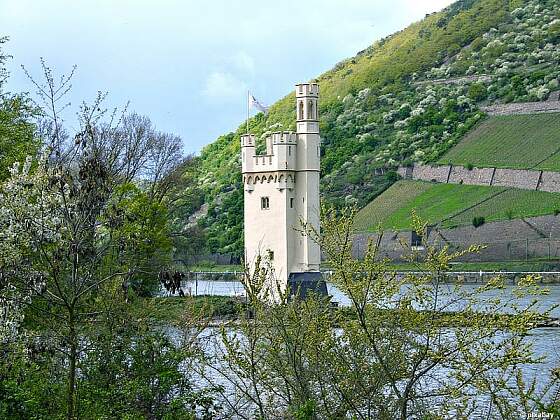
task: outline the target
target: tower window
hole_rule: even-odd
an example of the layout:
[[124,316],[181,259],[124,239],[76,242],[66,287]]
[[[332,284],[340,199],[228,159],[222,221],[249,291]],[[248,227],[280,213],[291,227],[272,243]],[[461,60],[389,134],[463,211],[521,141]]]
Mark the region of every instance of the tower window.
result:
[[313,119],[314,117],[314,111],[313,102],[314,101],[310,100],[308,102],[308,113],[307,118],[309,119]]
[[291,155],[291,146],[288,147],[288,153],[290,157]]
[[299,119],[302,120],[304,119],[304,105],[303,101],[300,101],[299,104]]
[[269,249],[268,252],[268,257],[269,261],[274,261],[274,251],[273,251]]
[[294,199],[292,196],[290,199],[290,208],[293,208],[294,200]]
[[262,210],[266,210],[269,209],[270,206],[269,201],[269,197],[261,197],[261,208]]

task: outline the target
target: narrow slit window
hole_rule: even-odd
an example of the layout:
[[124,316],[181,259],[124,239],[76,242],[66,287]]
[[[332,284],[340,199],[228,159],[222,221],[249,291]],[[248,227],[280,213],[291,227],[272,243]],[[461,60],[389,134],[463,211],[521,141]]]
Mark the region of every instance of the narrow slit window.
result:
[[269,201],[269,197],[261,197],[261,208],[262,210],[266,210],[269,209],[270,205]]
[[290,208],[293,208],[294,203],[294,199],[292,196],[290,199]]

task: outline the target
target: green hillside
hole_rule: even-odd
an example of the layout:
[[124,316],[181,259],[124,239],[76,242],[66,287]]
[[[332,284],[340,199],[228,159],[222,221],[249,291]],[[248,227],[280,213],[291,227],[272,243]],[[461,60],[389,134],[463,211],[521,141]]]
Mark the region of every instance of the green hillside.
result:
[[499,116],[494,116],[485,120],[467,135],[461,142],[442,157],[438,163],[445,164],[465,165],[471,164],[477,167],[496,167],[526,169],[533,168],[560,171],[560,114],[556,113],[546,114]]
[[[461,139],[480,119],[479,105],[500,102],[546,100],[551,91],[558,89],[560,73],[560,0],[462,0],[376,43],[317,78],[321,91],[322,177],[321,188],[324,199],[338,206],[356,204],[362,207],[391,185],[397,179],[392,169],[401,164],[420,162],[435,162]],[[246,129],[242,121],[237,132],[223,135],[203,150],[200,157],[199,185],[209,206],[209,213],[200,223],[206,232],[208,252],[231,252],[242,255],[242,196],[239,156],[239,136]],[[249,120],[250,130],[262,139],[266,134],[274,131],[294,129],[294,97],[290,94],[272,106],[268,115],[260,114]],[[476,76],[457,83],[442,83],[435,80],[468,76],[486,75],[491,77],[478,80]],[[384,175],[376,175],[376,168],[385,168]]]
[[560,194],[496,187],[444,184],[437,184],[419,181],[399,181],[357,213],[355,228],[359,231],[376,231],[379,225],[384,229],[394,229],[398,230],[409,229],[411,225],[411,214],[413,210],[423,219],[432,224],[438,224],[443,227],[452,227],[471,224],[474,217],[484,217],[486,222],[550,214],[560,210]]

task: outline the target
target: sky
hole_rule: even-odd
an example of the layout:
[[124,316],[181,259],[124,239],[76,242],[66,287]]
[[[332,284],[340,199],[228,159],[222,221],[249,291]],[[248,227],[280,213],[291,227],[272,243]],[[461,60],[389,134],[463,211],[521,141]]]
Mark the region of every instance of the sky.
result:
[[185,153],[196,153],[220,135],[235,130],[246,118],[247,89],[262,103],[270,104],[288,94],[296,83],[310,80],[383,37],[401,29],[450,4],[451,0],[232,0],[0,0],[0,36],[6,35],[10,38],[3,51],[13,57],[8,63],[10,74],[6,90],[34,94],[33,87],[21,68],[23,64],[35,79],[41,75],[40,60],[42,56],[57,75],[66,74],[77,64],[69,99],[72,105],[66,112],[66,120],[71,130],[76,128],[75,110],[82,101],[91,102],[98,91],[108,92],[107,108],[122,107],[130,101],[129,109],[149,117],[158,129],[182,136]]

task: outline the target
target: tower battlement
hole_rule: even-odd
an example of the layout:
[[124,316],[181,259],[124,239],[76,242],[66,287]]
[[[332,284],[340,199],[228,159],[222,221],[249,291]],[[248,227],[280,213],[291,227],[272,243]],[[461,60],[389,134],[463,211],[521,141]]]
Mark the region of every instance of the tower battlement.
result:
[[251,134],[243,134],[245,135],[241,135],[241,147],[255,147],[256,145],[256,136]]
[[272,133],[270,137],[272,140],[272,144],[296,144],[297,142],[297,134],[294,132],[290,131],[286,131],[284,132],[278,132]]
[[301,84],[296,84],[296,98],[301,97],[309,96],[318,97],[319,95],[319,85],[316,83],[303,83]]
[[256,136],[249,134],[241,135],[242,159],[242,173],[270,172],[281,171],[295,171],[297,158],[298,138],[297,133],[289,131],[272,133],[266,140],[266,154],[256,154]]

